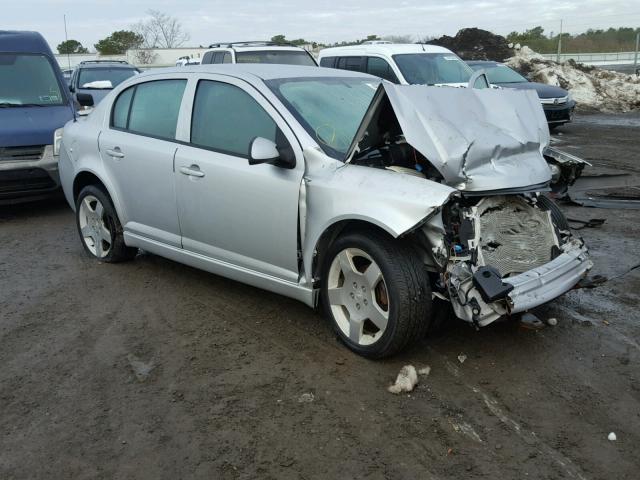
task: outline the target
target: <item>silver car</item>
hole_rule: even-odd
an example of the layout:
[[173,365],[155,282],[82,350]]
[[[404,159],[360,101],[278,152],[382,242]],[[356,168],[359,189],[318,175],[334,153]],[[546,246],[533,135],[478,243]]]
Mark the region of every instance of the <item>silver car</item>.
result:
[[66,125],[61,145],[60,174],[65,196],[76,213],[78,231],[86,253],[107,263],[133,259],[139,249],[303,301],[312,307],[322,304],[336,333],[349,348],[370,358],[391,355],[424,335],[441,312],[452,309],[458,317],[479,327],[552,300],[575,286],[592,266],[582,241],[572,235],[559,209],[540,192],[547,191],[552,174],[542,155],[549,139],[545,118],[535,92],[484,90],[395,85],[361,73],[285,65],[208,65],[149,72],[132,78],[115,88],[89,115]]

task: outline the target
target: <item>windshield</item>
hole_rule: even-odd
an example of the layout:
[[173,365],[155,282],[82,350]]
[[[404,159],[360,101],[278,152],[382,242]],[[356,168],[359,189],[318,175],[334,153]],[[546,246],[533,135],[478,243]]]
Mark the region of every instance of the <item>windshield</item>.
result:
[[0,107],[29,106],[49,106],[66,104],[66,99],[62,94],[60,84],[50,61],[46,56],[37,54],[22,54],[0,53]]
[[392,55],[406,81],[410,84],[424,84],[428,85],[441,84],[464,83],[468,82],[473,71],[458,57],[452,53],[418,53],[414,54],[404,54]]
[[303,78],[301,79],[283,79],[267,81],[267,85],[280,99],[288,109],[327,154],[339,160],[343,161],[380,82],[376,80],[353,78]]
[[134,68],[111,68],[106,67],[102,68],[80,68],[78,83],[79,88],[108,89],[114,88],[125,80],[138,73]]
[[505,65],[491,65],[493,66],[473,65],[474,70],[478,70],[484,68],[490,82],[494,84],[515,83],[523,83],[528,82],[528,80],[510,68]]
[[310,55],[305,51],[271,50],[262,50],[258,51],[236,52],[236,63],[255,63],[278,64],[285,64],[309,66],[317,66],[315,62]]

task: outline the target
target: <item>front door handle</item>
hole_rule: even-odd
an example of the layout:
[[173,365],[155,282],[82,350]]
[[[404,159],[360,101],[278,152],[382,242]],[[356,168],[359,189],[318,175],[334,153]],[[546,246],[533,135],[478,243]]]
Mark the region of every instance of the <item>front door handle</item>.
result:
[[107,149],[106,151],[107,155],[108,155],[114,158],[124,158],[125,155],[121,151],[119,147],[115,147],[112,149]]
[[205,176],[205,173],[200,170],[198,165],[192,165],[188,167],[186,166],[181,166],[179,169],[180,173],[181,173],[188,176],[198,177],[200,178]]

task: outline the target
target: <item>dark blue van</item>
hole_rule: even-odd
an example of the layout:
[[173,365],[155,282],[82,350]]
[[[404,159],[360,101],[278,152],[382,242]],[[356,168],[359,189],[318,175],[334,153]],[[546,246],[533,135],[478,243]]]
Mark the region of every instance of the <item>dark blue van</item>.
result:
[[58,164],[58,150],[61,131],[55,133],[74,117],[74,108],[67,85],[55,58],[43,37],[38,32],[0,31],[0,204],[42,198],[56,191],[59,187]]

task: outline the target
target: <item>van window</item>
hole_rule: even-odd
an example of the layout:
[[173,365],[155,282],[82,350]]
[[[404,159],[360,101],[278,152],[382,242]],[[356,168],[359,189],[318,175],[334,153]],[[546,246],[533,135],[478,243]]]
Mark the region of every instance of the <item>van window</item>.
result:
[[230,53],[229,52],[225,52],[224,55],[222,63],[228,64],[226,63],[232,63],[232,58]]
[[213,57],[215,52],[214,52],[208,51],[210,52],[207,52],[203,55],[201,63],[204,64],[209,64],[213,63]]
[[285,64],[309,66],[317,66],[310,54],[303,50],[258,50],[254,51],[236,51],[236,63],[254,63],[277,64]]
[[138,84],[124,91],[118,98],[113,108],[112,115],[112,126],[125,129],[131,132],[169,140],[175,139],[178,117],[184,91],[187,81],[178,79],[160,80]]
[[363,61],[363,57],[357,56],[359,57],[339,57],[337,64],[337,68],[340,69],[354,71],[359,71],[357,72],[363,71],[362,65]]
[[425,85],[460,83],[467,83],[473,72],[469,66],[453,53],[417,53],[415,54],[403,54],[393,55],[393,58],[405,79],[410,84],[427,84]]
[[320,65],[321,67],[334,68],[336,57],[325,57],[320,60]]
[[245,158],[248,158],[250,142],[256,137],[262,137],[277,143],[282,143],[276,123],[264,109],[246,92],[239,87],[221,82],[202,80],[198,85],[194,102],[191,126],[191,144]]
[[386,60],[378,57],[367,57],[367,68],[366,72],[372,75],[374,75],[392,82],[395,83],[399,83],[397,78],[391,67]]
[[62,93],[61,87],[52,64],[46,56],[39,54],[30,54],[0,53],[0,106],[13,107],[18,107],[22,105],[31,105],[46,106],[63,105],[67,103],[66,98]]

